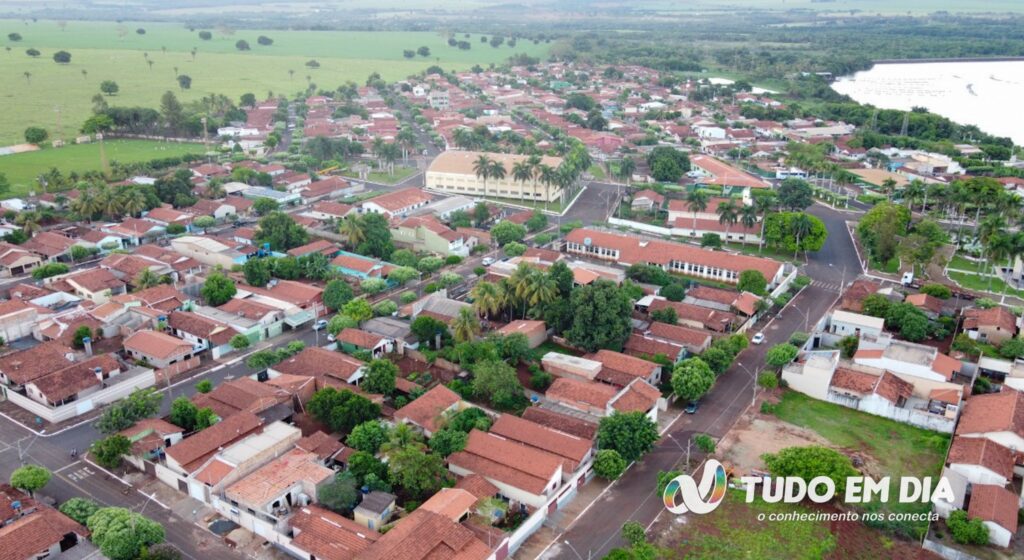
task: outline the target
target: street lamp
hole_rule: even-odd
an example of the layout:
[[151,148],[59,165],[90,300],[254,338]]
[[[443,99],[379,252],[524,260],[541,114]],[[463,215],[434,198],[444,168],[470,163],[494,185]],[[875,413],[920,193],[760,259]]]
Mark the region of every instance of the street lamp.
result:
[[736,362],[736,366],[737,365],[741,367],[750,375],[752,382],[752,400],[751,407],[753,407],[756,403],[757,380],[755,372],[753,372],[748,368],[740,362]]
[[[581,556],[571,544],[568,540],[564,540],[565,544],[569,546],[569,547],[574,553],[579,560],[583,560],[582,556]],[[588,560],[592,559],[591,558],[591,554],[592,554],[590,550],[588,550]]]

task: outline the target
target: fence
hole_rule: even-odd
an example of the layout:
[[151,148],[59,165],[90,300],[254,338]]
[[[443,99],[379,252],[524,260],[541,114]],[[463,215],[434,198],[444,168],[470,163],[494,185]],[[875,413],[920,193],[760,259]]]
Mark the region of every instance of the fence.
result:
[[197,355],[187,360],[175,363],[163,368],[156,370],[155,375],[159,383],[167,383],[175,376],[200,366],[200,359]]
[[949,434],[953,432],[955,424],[955,419],[910,408],[898,407],[887,401],[883,401],[879,398],[867,400],[837,394],[829,390],[827,401],[832,403],[877,416],[912,425],[921,428]]
[[133,373],[125,373],[117,383],[90,394],[85,398],[57,407],[50,407],[14,391],[4,388],[2,393],[10,402],[50,423],[59,423],[87,413],[100,406],[125,398],[135,390],[150,387],[155,384],[155,375],[153,370],[146,368],[139,368]]
[[572,478],[564,483],[556,494],[550,497],[544,505],[538,508],[511,534],[508,549],[509,556],[514,554],[523,543],[544,523],[548,516],[569,504],[581,486],[593,477],[592,462],[587,462],[579,468]]

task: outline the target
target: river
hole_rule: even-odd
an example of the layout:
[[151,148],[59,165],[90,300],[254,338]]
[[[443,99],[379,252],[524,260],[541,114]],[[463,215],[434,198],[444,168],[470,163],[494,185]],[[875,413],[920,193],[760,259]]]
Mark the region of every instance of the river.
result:
[[1012,138],[1017,145],[1024,145],[1024,112],[1020,104],[1024,97],[1024,61],[1008,61],[988,62],[967,61],[923,63],[877,64],[871,69],[838,79],[832,86],[836,91],[848,95],[858,102],[871,104],[881,108],[907,110],[915,106],[921,106],[959,123],[976,125],[982,130],[993,135]]

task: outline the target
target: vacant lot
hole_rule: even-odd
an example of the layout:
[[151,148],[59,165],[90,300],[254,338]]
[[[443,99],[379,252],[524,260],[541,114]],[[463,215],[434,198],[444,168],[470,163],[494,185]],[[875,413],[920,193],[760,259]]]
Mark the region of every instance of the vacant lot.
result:
[[[21,196],[32,190],[38,189],[36,176],[56,166],[64,174],[74,171],[80,173],[101,168],[100,147],[98,143],[92,144],[70,145],[59,149],[49,148],[38,151],[0,157],[0,171],[6,175],[12,184],[11,196]],[[116,161],[126,163],[178,156],[188,153],[203,153],[202,144],[188,144],[138,140],[107,140],[104,146],[108,163]]]
[[[473,47],[466,51],[447,45],[447,36],[426,32],[271,31],[210,29],[214,38],[203,42],[196,32],[175,24],[92,22],[69,21],[64,31],[53,21],[26,22],[0,19],[0,42],[12,50],[0,53],[0,75],[6,76],[0,96],[6,110],[0,113],[0,146],[20,142],[26,126],[40,126],[54,133],[59,118],[65,137],[72,137],[90,113],[92,96],[99,92],[100,82],[113,79],[120,87],[120,92],[108,100],[111,105],[158,107],[160,96],[167,90],[175,91],[183,101],[192,101],[211,94],[222,94],[236,100],[243,92],[265,97],[270,92],[289,95],[304,90],[310,82],[330,91],[349,80],[362,84],[371,73],[378,72],[387,81],[402,79],[435,64],[447,70],[465,70],[476,64],[500,63],[517,52],[544,58],[549,45],[521,41],[513,49],[504,44],[496,48],[480,42],[479,34],[468,38]],[[59,65],[51,59],[56,50],[66,50],[73,56],[69,65]],[[180,73],[192,77],[192,89],[181,92],[175,79]],[[428,46],[431,55],[406,59],[402,52]],[[247,40],[252,50],[241,52],[234,47],[238,40]],[[261,34],[273,39],[273,45],[263,46],[256,42]],[[314,58],[321,67],[311,70],[304,65]],[[42,53],[35,59],[25,53],[29,47]],[[15,31],[23,40],[12,42],[6,36]],[[145,28],[146,34],[138,35],[137,28]]]

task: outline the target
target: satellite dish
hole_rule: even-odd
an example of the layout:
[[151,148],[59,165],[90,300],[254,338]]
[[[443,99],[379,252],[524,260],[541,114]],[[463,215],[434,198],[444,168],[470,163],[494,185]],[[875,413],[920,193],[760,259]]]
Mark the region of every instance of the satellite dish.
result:
[[590,237],[586,237],[583,241],[583,244],[586,246],[591,246],[592,242],[591,238]]

